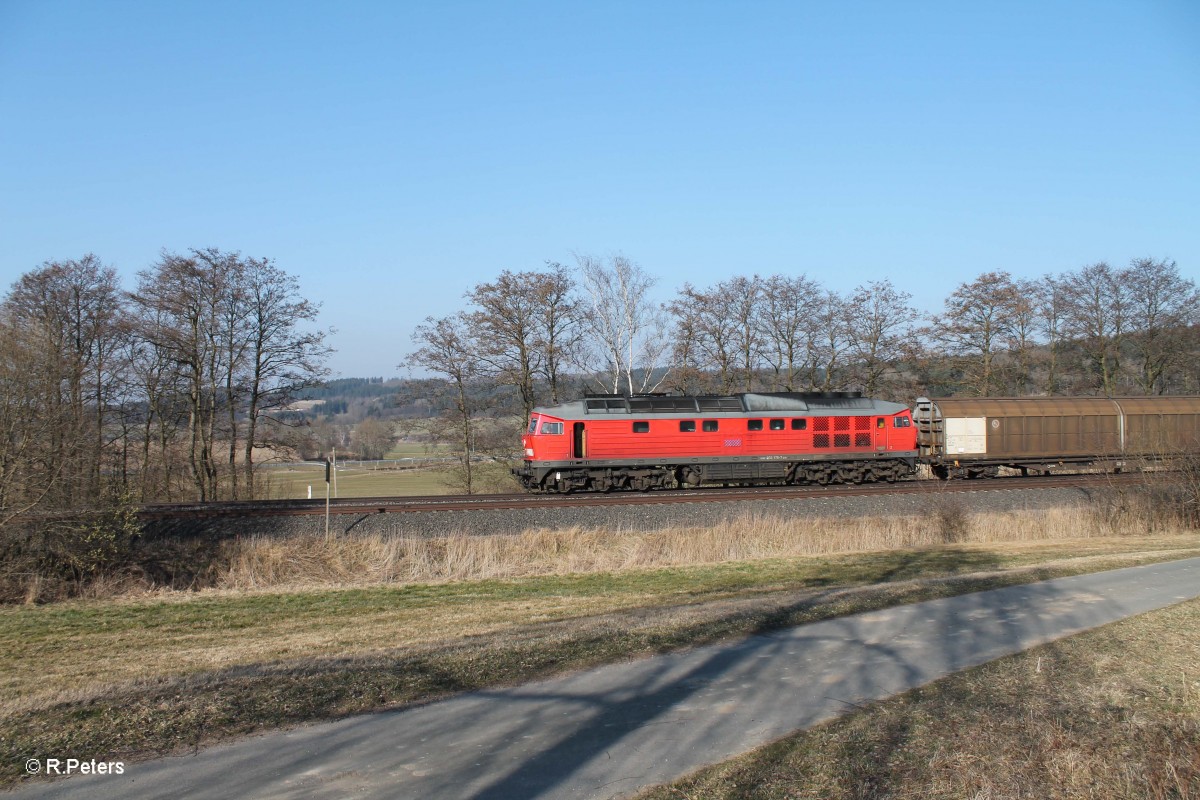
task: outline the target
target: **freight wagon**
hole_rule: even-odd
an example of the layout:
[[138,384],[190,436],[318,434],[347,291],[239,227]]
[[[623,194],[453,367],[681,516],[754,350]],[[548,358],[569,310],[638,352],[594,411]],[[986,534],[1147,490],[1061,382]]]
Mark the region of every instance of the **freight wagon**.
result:
[[914,414],[921,461],[928,464],[937,478],[995,476],[1001,467],[1015,468],[1023,474],[1047,472],[1055,467],[1099,465],[1119,471],[1134,462],[1162,459],[1183,452],[1200,450],[1200,396],[1167,397],[1071,398],[918,398]]

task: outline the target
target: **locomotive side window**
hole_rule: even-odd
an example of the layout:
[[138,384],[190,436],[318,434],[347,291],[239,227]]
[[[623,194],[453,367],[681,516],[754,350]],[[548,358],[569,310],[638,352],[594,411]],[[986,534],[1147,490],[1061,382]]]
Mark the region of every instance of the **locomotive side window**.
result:
[[748,422],[748,430],[753,431],[759,431],[763,430],[763,421],[760,419],[749,419]]
[[718,420],[704,420],[702,423],[702,430],[705,432],[714,432],[718,431]]
[[785,428],[784,419],[771,419],[769,422],[769,430],[784,430]]
[[682,432],[694,432],[696,429],[695,420],[681,420],[679,424],[679,430]]
[[793,418],[791,421],[791,430],[807,430],[807,419],[797,418]]
[[538,422],[538,417],[534,416],[531,417],[527,431],[528,434],[535,434],[537,430]]
[[543,422],[541,428],[541,434],[560,435],[563,433],[563,423],[559,422]]
[[634,433],[649,433],[649,421],[634,421],[632,424],[632,429]]
[[894,427],[899,428],[904,428],[911,427],[911,419],[907,417],[894,417]]

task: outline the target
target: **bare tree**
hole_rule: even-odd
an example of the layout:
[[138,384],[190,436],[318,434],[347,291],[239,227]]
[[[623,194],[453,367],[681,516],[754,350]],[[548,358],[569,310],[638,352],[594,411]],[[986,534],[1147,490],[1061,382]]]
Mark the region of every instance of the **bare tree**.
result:
[[730,393],[739,387],[750,392],[762,362],[763,338],[760,317],[764,281],[756,275],[752,277],[738,276],[701,291],[686,283],[677,296],[666,308],[674,317],[677,330],[686,330],[690,340],[676,343],[677,358],[685,349],[696,370],[714,372],[717,379],[717,390]]
[[551,263],[547,272],[503,272],[495,282],[479,284],[465,295],[476,307],[468,314],[480,345],[478,355],[482,368],[502,385],[514,386],[520,399],[526,420],[537,401],[536,379],[543,376],[548,383],[552,400],[557,402],[564,363],[572,359],[578,346],[580,306],[573,294],[573,282],[565,267]]
[[1067,335],[1076,341],[1082,350],[1095,380],[1092,385],[1106,395],[1111,396],[1116,392],[1121,363],[1121,352],[1126,336],[1126,318],[1129,302],[1128,288],[1121,276],[1106,263],[1099,262],[1074,273],[1065,274],[1061,281],[1065,302],[1064,327]]
[[989,272],[981,275],[972,282],[960,284],[946,301],[944,314],[934,317],[930,335],[945,346],[951,355],[959,359],[967,379],[969,390],[980,396],[988,396],[999,383],[995,359],[1012,335],[1014,311],[1019,291],[1008,272]]
[[[326,373],[322,363],[330,351],[323,345],[325,332],[307,329],[315,320],[318,308],[299,296],[297,281],[267,259],[246,259],[237,254],[210,249],[189,251],[186,256],[164,252],[157,263],[141,273],[133,299],[139,310],[143,379],[169,379],[161,389],[186,396],[189,466],[197,496],[202,502],[227,495],[253,492],[253,453],[261,438],[263,416],[288,403],[297,391],[318,382]],[[217,448],[223,444],[226,454],[222,465],[217,457]],[[239,449],[242,454],[241,471],[236,463]],[[161,390],[144,383],[155,395]]]
[[4,302],[4,313],[12,330],[21,332],[25,350],[21,358],[27,359],[36,373],[26,376],[31,388],[39,385],[41,413],[56,423],[40,446],[47,473],[56,475],[48,499],[60,506],[73,506],[96,499],[101,491],[101,470],[106,452],[106,417],[117,370],[121,335],[122,299],[114,269],[103,266],[93,254],[75,261],[49,262],[19,278]]
[[805,327],[807,372],[809,388],[829,391],[841,381],[844,357],[850,346],[850,336],[846,301],[834,291],[825,291],[814,307]]
[[740,275],[717,285],[717,294],[725,298],[724,306],[733,322],[733,343],[736,349],[737,361],[737,375],[744,391],[753,391],[755,378],[762,364],[762,345],[760,321],[763,283],[758,274],[748,278]]
[[716,381],[715,390],[724,393],[732,391],[737,381],[737,361],[738,357],[737,336],[737,320],[730,314],[719,286],[708,290],[699,290],[686,283],[677,297],[666,307],[673,316],[676,330],[687,332],[687,340],[676,342],[676,362],[685,352],[692,368],[700,375],[707,373],[714,374]]
[[911,347],[913,338],[913,320],[917,313],[909,303],[912,294],[898,290],[889,279],[857,286],[847,305],[847,335],[855,370],[865,393],[873,397],[878,391],[882,378]]
[[392,424],[376,417],[367,417],[355,427],[352,433],[352,446],[363,459],[374,460],[383,458],[391,449],[394,442],[394,429]]
[[1039,333],[1046,346],[1046,356],[1045,360],[1046,374],[1042,389],[1048,394],[1058,394],[1061,389],[1061,376],[1060,372],[1061,358],[1064,345],[1064,316],[1066,312],[1066,293],[1062,280],[1051,275],[1046,275],[1033,287],[1032,294]]
[[806,323],[823,298],[823,293],[819,284],[802,275],[796,276],[773,275],[763,282],[763,298],[758,319],[763,355],[772,371],[772,388],[776,390],[797,391],[806,358],[807,342],[812,337],[805,337]]
[[222,352],[217,338],[222,308],[230,278],[222,262],[203,264],[194,257],[164,252],[153,267],[139,273],[138,291],[132,296],[144,319],[154,319],[155,327],[142,328],[138,334],[154,349],[163,352],[179,369],[178,377],[187,397],[188,464],[197,498],[203,502],[217,498],[217,470],[213,438],[217,417]]
[[10,308],[0,308],[0,530],[20,515],[38,506],[57,487],[57,483],[67,464],[60,449],[66,444],[61,441],[62,430],[70,423],[62,405],[48,404],[47,399],[54,392],[60,391],[56,377],[43,372],[44,360],[40,351],[42,334],[13,319]]
[[527,418],[535,403],[534,380],[542,365],[537,345],[537,324],[540,313],[536,294],[530,290],[533,274],[504,271],[495,282],[480,284],[464,295],[479,309],[468,314],[471,329],[475,331],[478,344],[476,355],[482,368],[502,385],[509,385],[516,389]]
[[1022,396],[1029,394],[1033,386],[1033,365],[1036,349],[1039,344],[1037,337],[1039,326],[1039,292],[1042,286],[1038,281],[1020,280],[1015,282],[1016,289],[1011,306],[1010,321],[1006,343],[1013,365],[1010,384],[1015,394]]
[[666,332],[666,315],[648,296],[656,280],[625,256],[614,256],[607,261],[582,254],[577,259],[581,284],[585,294],[583,314],[585,335],[595,356],[603,365],[598,371],[606,375],[605,386],[613,393],[619,393],[623,388],[630,394],[651,391],[663,382],[669,370],[660,372],[663,356],[671,347]]
[[538,273],[532,289],[536,292],[539,313],[537,320],[538,346],[541,362],[541,373],[548,383],[551,402],[557,404],[561,399],[563,374],[568,365],[577,360],[582,337],[583,306],[575,291],[575,284],[569,270],[563,264],[548,262],[546,272]]
[[1200,294],[1193,280],[1182,278],[1174,261],[1140,258],[1132,261],[1129,268],[1120,275],[1121,282],[1128,287],[1128,341],[1139,362],[1135,381],[1144,394],[1165,393],[1167,386],[1166,378],[1174,368],[1185,360],[1194,357],[1186,345],[1188,327],[1200,323]]
[[243,461],[246,487],[253,487],[254,448],[264,443],[259,423],[265,418],[278,422],[274,414],[291,403],[302,390],[320,383],[329,374],[324,362],[332,351],[325,344],[326,331],[314,328],[320,307],[301,297],[298,279],[275,266],[271,259],[250,259],[242,261],[245,313],[248,343],[242,375],[246,395],[242,409],[246,422]]
[[458,461],[457,482],[465,493],[472,494],[476,488],[473,461],[476,434],[474,420],[476,410],[471,386],[477,374],[478,354],[472,331],[470,318],[464,314],[438,319],[428,318],[414,330],[413,341],[420,347],[399,366],[425,370],[445,377],[450,389],[452,408],[446,419],[447,425],[456,432],[453,443]]

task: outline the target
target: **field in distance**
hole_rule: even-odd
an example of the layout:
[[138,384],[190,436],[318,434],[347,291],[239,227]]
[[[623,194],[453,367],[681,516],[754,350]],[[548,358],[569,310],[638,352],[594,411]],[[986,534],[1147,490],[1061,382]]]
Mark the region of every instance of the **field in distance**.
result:
[[[449,451],[442,446],[400,441],[382,460],[374,462],[348,461],[338,465],[336,476],[336,498],[411,496],[457,494],[463,492],[455,478]],[[310,496],[315,500],[325,497],[324,466],[316,462],[307,464],[263,465],[259,470],[264,489],[261,496],[271,499],[304,499]],[[514,492],[520,489],[509,473],[508,464],[482,463],[477,465],[478,492]]]

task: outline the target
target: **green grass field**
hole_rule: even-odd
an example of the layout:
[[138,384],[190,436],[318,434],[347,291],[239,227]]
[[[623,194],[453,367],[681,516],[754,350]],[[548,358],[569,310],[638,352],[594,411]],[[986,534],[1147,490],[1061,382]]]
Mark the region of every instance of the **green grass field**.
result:
[[383,458],[388,459],[437,457],[449,455],[449,448],[439,444],[415,442],[402,440],[395,443],[393,447]]

